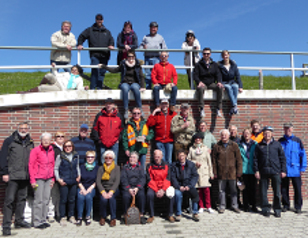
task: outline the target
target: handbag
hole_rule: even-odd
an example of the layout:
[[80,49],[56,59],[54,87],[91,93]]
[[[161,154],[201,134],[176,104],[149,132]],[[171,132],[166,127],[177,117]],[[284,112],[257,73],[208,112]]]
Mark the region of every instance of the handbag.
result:
[[131,205],[129,209],[128,209],[126,214],[125,215],[125,224],[128,225],[136,224],[140,224],[140,214],[139,210],[135,205],[135,196],[133,196]]

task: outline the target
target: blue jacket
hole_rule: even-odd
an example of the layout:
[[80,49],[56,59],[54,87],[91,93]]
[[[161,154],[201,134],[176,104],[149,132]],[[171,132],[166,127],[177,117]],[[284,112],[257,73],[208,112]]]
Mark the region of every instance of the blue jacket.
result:
[[233,60],[230,60],[230,67],[229,71],[225,68],[223,64],[223,60],[218,62],[218,65],[221,72],[222,78],[222,82],[226,84],[230,84],[237,83],[239,86],[239,88],[243,88],[243,85],[241,80],[240,75],[238,68],[236,64]]
[[180,189],[181,186],[187,186],[190,188],[194,188],[199,179],[199,175],[196,168],[195,163],[192,162],[188,160],[186,160],[184,168],[182,171],[182,167],[179,161],[174,162],[172,165],[171,182],[175,189]]
[[287,173],[287,177],[300,177],[300,172],[305,172],[307,165],[307,159],[305,150],[301,140],[297,137],[293,135],[289,137],[285,135],[283,137],[279,139],[279,143],[280,142],[285,153],[286,159]]
[[78,155],[77,153],[73,154],[73,158],[71,163],[65,156],[64,152],[63,151],[60,155],[61,159],[61,163],[59,167],[59,175],[62,180],[68,185],[73,185],[77,183],[76,179],[78,176],[77,167],[78,159]]
[[75,149],[75,151],[78,152],[79,158],[79,166],[83,165],[86,161],[86,152],[89,151],[96,151],[96,147],[95,146],[94,141],[88,138],[82,138],[79,136],[73,138],[70,140],[74,143]]
[[[241,140],[238,144],[240,151],[243,163],[243,174],[254,174],[253,166],[254,164],[254,158],[255,148],[257,144],[258,143],[252,140],[247,144],[243,141],[245,140]],[[248,146],[247,147],[247,149],[245,151],[244,145]]]

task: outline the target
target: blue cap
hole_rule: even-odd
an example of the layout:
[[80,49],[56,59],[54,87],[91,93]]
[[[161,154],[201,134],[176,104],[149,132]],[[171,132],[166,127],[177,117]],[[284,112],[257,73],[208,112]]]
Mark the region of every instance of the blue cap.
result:
[[273,127],[269,126],[265,126],[263,129],[263,131],[268,131],[266,130],[273,132]]
[[80,129],[87,129],[88,131],[89,128],[87,124],[82,124],[80,127]]

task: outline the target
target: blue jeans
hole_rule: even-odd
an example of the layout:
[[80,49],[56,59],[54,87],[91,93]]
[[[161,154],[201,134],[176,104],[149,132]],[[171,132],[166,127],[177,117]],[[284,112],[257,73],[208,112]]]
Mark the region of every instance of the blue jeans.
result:
[[133,92],[137,107],[142,108],[141,97],[140,98],[140,93],[139,88],[140,90],[140,85],[138,83],[134,83],[130,85],[127,83],[122,83],[120,86],[122,93],[124,108],[125,109],[127,110],[128,109],[128,105],[129,101],[128,96],[130,89]]
[[66,211],[66,205],[68,202],[68,210],[67,208],[68,213],[68,217],[74,216],[75,205],[75,201],[77,189],[77,184],[73,184],[75,185],[70,185],[60,186],[60,206],[59,204],[60,218],[61,218],[65,217]]
[[[152,87],[151,75],[152,69],[147,68],[149,69],[145,69],[145,75],[146,89],[151,89]],[[160,62],[159,58],[158,57],[154,57],[148,58],[150,57],[145,57],[145,65],[154,65]]]
[[[92,68],[91,71],[91,76],[90,89],[102,89],[102,87],[106,71],[105,69],[99,68],[101,69],[96,68]],[[102,64],[106,65],[108,64],[108,60],[105,58],[98,59],[98,58],[93,56],[89,59],[91,59],[91,65],[97,65],[101,63]]]
[[118,188],[110,199],[105,199],[101,194],[100,197],[100,217],[102,218],[106,218],[107,216],[107,208],[109,202],[110,213],[111,217],[111,220],[116,219],[116,197],[118,196],[119,192]]
[[239,86],[237,83],[229,84],[227,84],[223,83],[223,84],[228,95],[232,104],[232,106],[236,106],[237,104],[237,98]]
[[[176,214],[177,216],[182,214],[182,207],[183,193],[185,193],[177,189],[175,189],[175,196],[176,210]],[[194,188],[184,192],[187,193],[191,193],[190,195],[193,197],[192,202],[192,206],[193,214],[198,214],[198,204],[199,196],[197,191],[196,188]]]
[[140,154],[139,157],[139,162],[140,162],[143,169],[145,169],[146,155],[147,154]]
[[82,195],[80,194],[80,190],[78,187],[77,196],[77,217],[78,219],[82,219],[82,217],[84,209],[84,203],[85,205],[85,213],[86,217],[90,217],[91,216],[91,212],[93,205],[93,197],[95,196],[96,192],[95,188],[93,189],[92,189],[91,193],[89,193],[86,195]]
[[[156,106],[159,106],[160,105],[160,101],[159,90],[164,89],[166,85],[159,85],[161,86],[156,86],[153,88],[154,100]],[[173,86],[172,89],[170,99],[170,103],[172,106],[176,105],[177,90],[177,86]]]
[[172,163],[172,155],[173,147],[173,143],[168,143],[156,142],[156,145],[157,149],[161,150],[163,154],[163,158],[162,158],[163,160],[171,165]]
[[[67,65],[70,63],[68,62],[58,61],[50,60],[50,64],[55,63],[57,65]],[[64,68],[62,69],[66,72],[70,72],[70,68]],[[59,72],[59,68],[58,67],[57,72]],[[49,71],[52,72],[52,70]]]
[[114,161],[117,166],[118,153],[119,149],[119,143],[115,143],[114,145],[110,147],[106,147],[105,145],[101,144],[101,163],[104,164],[104,160],[105,161],[103,157],[103,153],[104,154],[106,150],[111,150],[115,153],[115,157]]

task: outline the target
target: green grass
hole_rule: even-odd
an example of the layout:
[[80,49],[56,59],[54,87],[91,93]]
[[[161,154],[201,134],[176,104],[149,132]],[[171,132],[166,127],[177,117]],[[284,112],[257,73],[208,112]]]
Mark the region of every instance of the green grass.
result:
[[[38,86],[40,82],[43,77],[47,72],[38,71],[29,73],[25,72],[5,73],[0,73],[0,94],[9,94],[16,93],[16,91],[25,91]],[[274,90],[278,89],[283,90],[288,90],[292,89],[292,81],[291,76],[275,76],[269,75],[264,77],[264,89],[269,90]],[[254,90],[259,89],[259,80],[258,76],[251,76],[243,75],[241,76],[245,90]],[[104,83],[108,86],[114,89],[117,89],[120,81],[120,74],[113,74],[107,73],[105,79]],[[308,90],[308,77],[296,77],[296,88],[299,90]],[[189,87],[187,78],[187,74],[178,74],[178,89],[188,89]],[[89,85],[89,81],[84,80],[84,85]]]

